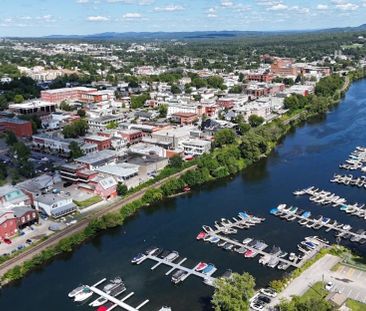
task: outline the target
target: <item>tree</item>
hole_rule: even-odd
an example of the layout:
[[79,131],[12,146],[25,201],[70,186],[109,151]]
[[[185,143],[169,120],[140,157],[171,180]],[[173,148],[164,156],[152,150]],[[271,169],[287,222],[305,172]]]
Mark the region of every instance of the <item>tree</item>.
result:
[[77,114],[81,117],[79,118],[84,118],[86,115],[86,111],[83,109],[79,109],[77,112]]
[[119,124],[118,123],[117,121],[113,121],[109,123],[106,125],[107,130],[108,129],[117,129]]
[[165,104],[161,104],[163,105],[160,105],[158,109],[160,117],[162,118],[166,118],[168,110],[168,106]]
[[86,132],[88,128],[88,124],[86,120],[85,119],[81,119],[76,121],[64,127],[62,132],[65,138],[76,138],[80,136],[85,136]]
[[59,108],[62,110],[67,111],[72,111],[73,109],[73,107],[69,105],[69,103],[65,100],[64,100],[59,104]]
[[233,86],[233,87],[229,89],[229,93],[240,94],[242,90],[241,86],[240,85],[237,85]]
[[118,182],[117,187],[117,194],[120,196],[125,196],[127,194],[128,190],[127,186],[121,182]]
[[232,310],[244,311],[249,310],[249,300],[254,294],[255,279],[251,275],[247,273],[241,274],[234,273],[230,279],[220,278],[215,281],[215,291],[211,302],[212,302],[215,311],[234,311]]
[[147,93],[142,93],[144,94],[133,96],[131,98],[131,108],[134,109],[140,108],[143,107],[146,101],[146,100],[150,99],[150,95]]
[[219,147],[223,147],[222,146],[227,144],[231,144],[235,142],[236,137],[233,131],[229,129],[222,129],[218,131],[217,131],[214,136],[215,145]]
[[174,168],[181,168],[183,164],[183,160],[182,159],[179,155],[174,155],[176,156],[171,157],[169,161],[170,166]]
[[14,102],[17,103],[21,103],[25,100],[24,99],[23,95],[18,94],[14,96]]
[[254,114],[250,116],[248,120],[251,127],[257,127],[264,123],[264,118],[260,116]]
[[69,147],[70,153],[70,157],[73,159],[78,158],[84,155],[84,153],[82,149],[81,149],[79,145],[76,141],[72,141],[71,143],[70,141]]
[[171,87],[171,92],[174,94],[180,94],[181,92],[180,88],[175,84],[174,83]]
[[11,131],[6,131],[5,141],[8,146],[13,146],[16,142],[17,144],[18,140],[15,134]]

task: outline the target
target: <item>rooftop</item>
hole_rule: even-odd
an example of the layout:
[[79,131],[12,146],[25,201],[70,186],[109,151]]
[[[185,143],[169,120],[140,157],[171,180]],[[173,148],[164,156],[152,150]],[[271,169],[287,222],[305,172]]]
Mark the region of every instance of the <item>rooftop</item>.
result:
[[121,177],[121,178],[128,177],[134,175],[138,173],[139,165],[132,164],[128,163],[120,163],[116,164],[106,165],[97,169],[99,172],[114,176]]
[[106,149],[98,152],[94,152],[78,158],[74,160],[76,161],[76,162],[88,164],[92,164],[104,161],[110,160],[117,157],[117,152],[112,150]]

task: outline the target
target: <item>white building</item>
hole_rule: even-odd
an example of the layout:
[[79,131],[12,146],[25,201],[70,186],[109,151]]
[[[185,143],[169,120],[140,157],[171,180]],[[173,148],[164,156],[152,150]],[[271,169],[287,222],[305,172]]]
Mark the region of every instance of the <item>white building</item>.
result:
[[73,202],[71,196],[67,196],[60,194],[47,193],[43,195],[36,197],[34,201],[35,207],[39,210],[45,213],[49,216],[56,218],[61,217],[74,212],[77,211],[77,207]]
[[180,149],[181,147],[184,151],[185,156],[186,155],[199,156],[204,154],[205,153],[209,153],[211,149],[211,143],[212,142],[198,139],[188,139],[190,140],[185,140],[179,143]]
[[107,165],[98,168],[95,170],[106,175],[113,176],[116,180],[120,182],[124,182],[138,175],[139,169],[139,165],[132,164],[128,163],[115,163]]

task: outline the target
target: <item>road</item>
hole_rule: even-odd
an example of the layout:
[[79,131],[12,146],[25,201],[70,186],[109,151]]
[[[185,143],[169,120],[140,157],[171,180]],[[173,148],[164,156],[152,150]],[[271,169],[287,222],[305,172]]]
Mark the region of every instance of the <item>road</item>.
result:
[[197,167],[195,165],[164,179],[133,194],[123,199],[114,202],[110,205],[87,216],[74,225],[70,226],[63,230],[51,236],[46,240],[25,251],[17,256],[8,260],[0,265],[0,274],[1,276],[11,269],[18,265],[20,265],[26,261],[32,259],[36,255],[46,249],[57,244],[61,239],[68,237],[72,235],[85,229],[89,223],[90,220],[101,216],[105,214],[120,210],[120,208],[129,203],[133,201],[142,198],[147,189],[153,189],[158,188],[166,182],[171,179],[179,177],[188,171],[193,170]]

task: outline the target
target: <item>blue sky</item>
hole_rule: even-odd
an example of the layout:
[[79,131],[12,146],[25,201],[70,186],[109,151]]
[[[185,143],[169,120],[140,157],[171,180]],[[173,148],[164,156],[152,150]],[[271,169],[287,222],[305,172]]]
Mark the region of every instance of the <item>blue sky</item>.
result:
[[356,26],[366,23],[366,0],[229,0],[101,0],[0,0],[0,36],[38,36],[54,34],[90,34],[111,31],[115,32],[138,31],[184,31],[207,30],[273,30],[312,29],[345,26]]

